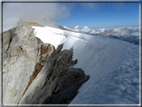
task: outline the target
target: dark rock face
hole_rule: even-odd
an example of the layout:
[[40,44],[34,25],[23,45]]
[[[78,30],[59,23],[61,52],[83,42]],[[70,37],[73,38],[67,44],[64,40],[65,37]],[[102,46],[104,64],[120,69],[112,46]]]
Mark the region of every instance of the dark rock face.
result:
[[42,103],[45,104],[66,104],[74,98],[77,93],[77,92],[81,85],[89,79],[89,76],[86,76],[82,70],[80,69],[71,68],[71,66],[75,65],[77,62],[77,60],[72,61],[72,55],[73,55],[72,51],[66,50],[61,51],[63,45],[59,45],[57,49],[52,55],[53,56],[49,59],[49,63],[51,60],[52,64],[52,69],[51,74],[48,75],[46,79],[46,84],[50,83],[51,79],[52,81],[51,85],[52,84],[53,84],[54,88],[52,88],[52,92],[51,96],[50,96]]
[[73,52],[69,50],[63,50],[62,52],[63,44],[59,45],[57,49],[55,49],[53,45],[47,43],[43,43],[40,39],[34,36],[34,30],[31,26],[36,26],[45,27],[41,25],[33,22],[25,22],[17,27],[7,31],[3,33],[3,41],[4,45],[3,50],[3,60],[4,64],[3,69],[4,67],[3,74],[3,81],[4,85],[3,88],[4,104],[40,104],[44,103],[49,104],[66,104],[74,98],[78,91],[78,90],[83,83],[89,79],[89,75],[87,77],[81,69],[72,68],[77,62],[77,60],[72,60],[73,54]]
[[85,76],[85,75],[81,69],[78,69],[70,68],[66,73],[61,79],[61,81],[65,78],[66,78],[66,82],[65,83],[61,88],[59,91],[55,92],[52,93],[52,96],[48,97],[43,103],[44,104],[66,104],[70,103],[71,100],[75,97],[78,92],[78,90],[83,83],[89,79],[89,76]]

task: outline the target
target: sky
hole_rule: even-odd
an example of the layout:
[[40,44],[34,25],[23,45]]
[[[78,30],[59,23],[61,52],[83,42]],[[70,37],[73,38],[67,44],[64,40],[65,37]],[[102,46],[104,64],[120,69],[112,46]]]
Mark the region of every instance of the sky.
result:
[[57,23],[62,25],[73,29],[76,25],[80,28],[84,28],[82,27],[86,26],[90,28],[101,28],[106,27],[104,28],[111,27],[124,27],[139,26],[139,3],[3,3],[3,29],[6,30],[16,26],[18,26],[16,25],[25,21],[33,21],[46,25],[46,24],[49,19]]
[[70,27],[74,27],[72,26],[78,25],[79,27],[88,26],[91,28],[104,27],[116,27],[135,26],[139,26],[139,3],[71,3],[73,4],[69,3],[71,4],[66,4],[70,6],[70,14],[69,18],[65,19],[62,19],[58,21],[57,22],[63,25],[69,26]]

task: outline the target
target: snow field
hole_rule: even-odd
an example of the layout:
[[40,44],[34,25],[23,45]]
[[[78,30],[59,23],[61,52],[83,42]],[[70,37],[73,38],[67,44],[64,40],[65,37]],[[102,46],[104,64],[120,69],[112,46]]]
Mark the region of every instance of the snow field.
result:
[[63,43],[64,45],[63,50],[66,49],[70,50],[69,49],[73,48],[73,59],[78,59],[78,63],[72,67],[76,68],[80,68],[86,73],[84,74],[90,75],[90,79],[82,85],[82,86],[79,90],[79,92],[76,97],[72,100],[71,104],[138,104],[139,102],[139,68],[139,55],[138,46],[122,41],[108,38],[104,37],[94,37],[89,35],[67,31],[61,30],[56,28],[46,27],[48,26],[44,27],[33,27],[35,30],[36,37],[40,38],[43,42],[53,44],[56,49],[58,45]]

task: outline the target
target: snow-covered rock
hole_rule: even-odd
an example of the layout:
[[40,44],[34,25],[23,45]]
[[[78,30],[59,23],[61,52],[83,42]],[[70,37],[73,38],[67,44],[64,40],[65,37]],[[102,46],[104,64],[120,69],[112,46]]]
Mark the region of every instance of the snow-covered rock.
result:
[[[37,104],[48,103],[44,101],[53,95],[58,99],[56,103],[66,103],[73,98],[76,94],[78,89],[83,83],[89,79],[89,76],[86,76],[82,70],[73,68],[72,66],[76,64],[78,60],[72,60],[73,52],[69,50],[65,50],[61,51],[63,45],[59,45],[55,50],[54,46],[48,43],[44,43],[38,38],[34,36],[34,31],[33,26],[39,26],[44,28],[43,26],[34,22],[25,22],[17,27],[9,30],[3,33],[3,74],[3,101],[4,105],[11,104]],[[64,92],[60,90],[66,90],[66,94],[65,92],[63,97],[59,96]],[[50,98],[51,102],[55,99]],[[68,93],[67,92],[69,91],[72,90],[72,92]],[[72,87],[76,85],[76,88]],[[66,98],[65,102],[64,100],[65,96]],[[58,95],[55,94],[58,93]],[[65,85],[68,84],[67,86]]]

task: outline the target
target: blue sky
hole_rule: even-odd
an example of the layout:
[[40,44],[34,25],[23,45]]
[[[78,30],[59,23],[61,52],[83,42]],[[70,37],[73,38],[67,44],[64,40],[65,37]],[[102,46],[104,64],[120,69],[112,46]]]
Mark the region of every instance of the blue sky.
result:
[[30,3],[26,2],[28,3],[4,3],[3,6],[3,29],[6,30],[16,26],[20,23],[24,22],[25,21],[33,21],[42,24],[46,26],[49,20],[47,19],[50,19],[55,22],[73,29],[74,27],[78,25],[80,29],[81,28],[85,27],[83,26],[87,26],[90,28],[103,28],[122,27],[138,27],[139,25],[139,3],[47,3]]
[[77,25],[82,28],[82,27],[87,26],[91,28],[114,27],[122,27],[135,26],[139,26],[139,3],[65,3],[61,5],[65,5],[68,7],[70,14],[67,18],[65,18],[58,20],[53,20],[56,21],[58,23],[66,26],[72,28]]

